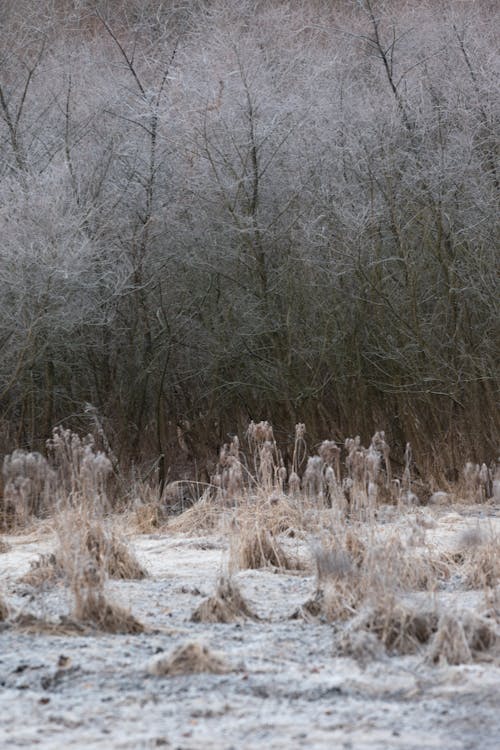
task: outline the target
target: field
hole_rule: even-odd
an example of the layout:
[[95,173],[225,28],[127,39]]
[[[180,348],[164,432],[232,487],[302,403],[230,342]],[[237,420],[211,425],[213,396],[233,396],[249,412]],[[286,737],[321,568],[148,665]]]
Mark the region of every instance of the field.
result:
[[[481,482],[470,478],[479,467],[465,469],[466,482],[447,493],[434,493],[423,508],[415,496],[380,502],[390,463],[384,469],[382,436],[375,436],[369,449],[347,444],[346,473],[353,483],[348,493],[328,472],[337,457],[332,443],[322,444],[320,482],[312,491],[305,472],[298,488],[290,475],[285,489],[265,456],[276,451],[267,423],[259,424],[251,435],[257,484],[226,489],[243,460],[227,461],[237,453],[234,444],[221,454],[219,479],[189,510],[161,519],[153,501],[105,514],[104,483],[96,494],[98,470],[104,471],[105,457],[72,433],[54,432],[55,459],[47,471],[59,512],[4,533],[0,575],[3,598],[0,675],[3,690],[0,739],[4,747],[77,748],[334,748],[497,748],[500,729],[500,606],[498,583],[500,564],[498,502],[482,495]],[[356,476],[361,461],[372,480],[365,494]],[[93,461],[92,493],[82,457]],[[63,474],[73,488],[63,490]],[[375,452],[381,458],[373,475]]]

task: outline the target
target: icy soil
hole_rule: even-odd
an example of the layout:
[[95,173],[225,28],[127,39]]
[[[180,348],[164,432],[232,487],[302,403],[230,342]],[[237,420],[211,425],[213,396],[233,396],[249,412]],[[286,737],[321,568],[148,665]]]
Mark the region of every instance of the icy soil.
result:
[[[314,591],[313,576],[280,574],[267,570],[241,572],[236,576],[243,593],[263,621],[224,625],[191,624],[189,617],[203,597],[210,594],[227,561],[227,544],[221,537],[137,536],[132,544],[151,576],[143,581],[110,583],[114,599],[130,607],[135,615],[157,632],[134,636],[29,636],[7,627],[0,632],[0,748],[38,747],[47,750],[74,748],[131,749],[164,747],[186,750],[206,748],[239,750],[312,748],[370,750],[443,748],[447,750],[497,750],[500,746],[500,667],[493,663],[437,668],[426,665],[421,654],[409,657],[385,657],[362,665],[349,658],[335,658],[333,626],[287,619]],[[48,616],[69,611],[69,597],[61,585],[39,592],[17,582],[37,554],[51,549],[50,537],[10,537],[11,550],[0,555],[0,588],[11,607]],[[229,674],[152,677],[146,668],[155,656],[191,640],[201,640],[224,655],[234,669]],[[457,513],[438,522],[444,540],[451,539],[464,522]]]

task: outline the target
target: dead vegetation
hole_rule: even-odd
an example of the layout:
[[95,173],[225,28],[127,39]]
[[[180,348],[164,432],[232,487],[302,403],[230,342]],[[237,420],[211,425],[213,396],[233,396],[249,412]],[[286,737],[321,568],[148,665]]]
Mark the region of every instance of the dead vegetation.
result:
[[155,533],[166,524],[167,518],[164,507],[157,501],[137,502],[134,507],[132,525],[138,533],[142,534]]
[[8,619],[10,610],[8,606],[3,597],[1,595],[0,598],[0,623]]
[[89,626],[65,616],[59,617],[56,621],[41,617],[37,617],[31,613],[22,612],[17,615],[11,620],[9,624],[13,629],[26,635],[41,636],[41,635],[56,636],[75,636],[88,635],[92,633],[94,629]]
[[[141,580],[147,577],[147,573],[127,544],[122,541],[112,529],[106,529],[101,521],[96,523],[89,524],[81,531],[83,543],[89,555],[89,559],[97,566],[103,568],[109,578],[117,580]],[[65,556],[59,547],[55,552],[42,555],[30,563],[30,570],[20,578],[20,582],[36,587],[57,582],[65,579]]]
[[449,568],[438,555],[425,546],[416,549],[411,543],[411,536],[406,540],[397,532],[385,533],[377,529],[373,524],[364,524],[355,529],[347,525],[339,526],[337,530],[324,533],[313,547],[312,552],[316,570],[316,590],[313,596],[294,612],[293,618],[320,618],[331,623],[352,618],[373,601],[384,601],[396,594],[403,594],[418,591],[436,591],[440,583],[449,577]]
[[4,486],[1,502],[2,516],[1,522],[4,530],[13,530],[24,527],[35,517],[39,516],[50,507],[51,494],[56,482],[56,475],[45,456],[35,451],[30,452],[22,449],[17,449],[4,457],[2,470]]
[[241,529],[231,536],[230,545],[229,567],[231,571],[271,567],[281,570],[299,570],[304,567],[298,558],[286,552],[276,537],[273,537],[269,530],[264,527],[258,525],[245,529]]
[[[51,477],[55,477],[51,499],[55,512],[53,522],[56,535],[56,547],[53,553],[42,556],[32,564],[22,582],[36,586],[60,580],[67,584],[74,597],[74,608],[69,619],[107,632],[118,633],[143,633],[144,627],[130,612],[111,601],[106,593],[107,578],[123,578],[143,579],[146,573],[129,548],[105,520],[110,507],[106,490],[107,481],[112,471],[112,464],[105,454],[95,449],[94,441],[90,437],[83,439],[68,430],[56,429],[48,446],[52,458]],[[7,465],[12,472],[12,461]]]
[[[416,492],[422,485],[414,476],[411,447],[407,444],[401,474],[396,476],[385,434],[377,431],[366,449],[358,437],[346,440],[343,445],[328,439],[319,444],[317,454],[308,457],[305,426],[297,424],[293,454],[288,465],[268,422],[251,423],[246,435],[246,453],[236,437],[222,447],[215,472],[198,501],[180,515],[170,516],[166,527],[169,533],[221,533],[229,536],[229,572],[265,569],[303,573],[315,569],[315,587],[311,597],[292,614],[292,618],[332,624],[335,632],[335,652],[362,661],[392,654],[424,654],[428,664],[466,663],[495,654],[498,641],[498,617],[481,614],[457,615],[435,604],[420,606],[413,601],[417,591],[435,595],[451,581],[455,590],[483,590],[488,601],[497,601],[500,576],[500,546],[496,534],[478,523],[460,534],[451,549],[442,550],[428,540],[438,526],[439,508],[422,511]],[[57,510],[52,521],[57,540],[55,551],[40,557],[21,580],[34,586],[61,581],[73,593],[74,609],[58,623],[44,623],[26,613],[10,619],[18,628],[55,633],[58,627],[80,632],[141,633],[145,627],[128,611],[110,600],[107,590],[108,579],[143,579],[146,573],[110,518],[107,484],[113,465],[90,438],[82,439],[68,431],[56,430],[49,446],[50,462],[18,455],[5,463],[8,481],[26,490],[17,519],[48,504],[44,481],[52,483],[50,501]],[[214,593],[196,608],[190,620],[200,623],[227,623],[258,620],[231,574],[220,577]],[[227,669],[200,644],[189,644],[157,662],[155,674],[176,674]],[[159,530],[165,519],[165,506],[149,489],[125,516],[141,531]],[[467,465],[461,485],[465,502],[487,501],[492,490],[493,469]],[[19,480],[21,468],[28,466],[29,484]]]
[[469,545],[463,552],[464,556],[462,568],[465,586],[470,589],[480,589],[495,588],[500,582],[500,541],[495,535],[489,534],[483,537],[479,537],[476,543]]
[[[403,468],[399,475],[395,471],[387,438],[383,431],[375,432],[367,449],[359,437],[349,438],[342,443],[326,439],[319,444],[315,455],[308,455],[306,427],[302,424],[296,424],[293,455],[287,454],[275,439],[274,430],[268,421],[251,422],[245,435],[246,449],[236,436],[221,448],[215,471],[201,498],[188,509],[168,522],[168,527],[171,532],[196,533],[203,531],[227,533],[236,528],[247,551],[241,554],[243,565],[245,556],[253,566],[252,559],[261,556],[261,548],[275,559],[277,542],[272,544],[274,552],[269,548],[266,532],[276,539],[281,533],[293,537],[306,535],[311,532],[321,533],[325,525],[376,524],[379,517],[389,516],[389,510],[399,515],[414,511],[411,543],[417,547],[435,522],[419,508],[428,502],[432,504],[438,496],[448,505],[454,497],[465,502],[488,500],[492,497],[494,468],[474,467],[474,485],[482,490],[471,494],[471,468],[464,472],[470,478],[458,484],[455,492],[441,491],[432,483],[417,476],[413,461],[411,445],[407,443],[402,462]],[[444,575],[444,565],[440,571],[435,560],[436,570],[422,571],[422,586],[428,586],[433,575]],[[259,528],[258,533],[252,535],[248,529],[253,526]]]
[[87,624],[103,632],[121,634],[137,634],[145,631],[145,627],[130,611],[111,601],[104,592],[100,589],[100,585],[95,576],[93,571],[88,571],[73,589],[75,597],[75,606],[73,616],[77,623]]
[[321,588],[317,588],[313,596],[302,605],[291,615],[291,619],[302,619],[310,621],[318,618],[323,621],[332,623],[349,619],[355,615],[359,606],[359,594],[356,588],[351,588],[346,580],[338,583],[329,582]]
[[89,523],[84,532],[84,543],[92,559],[98,567],[102,567],[110,578],[120,580],[141,580],[147,576],[145,569],[141,566],[135,555],[124,541],[120,539],[114,529],[106,529],[102,522]]
[[9,551],[11,547],[10,546],[6,541],[0,538],[0,554],[4,553]]
[[227,508],[220,504],[220,499],[216,491],[209,488],[195,504],[181,514],[170,519],[167,525],[168,531],[172,533],[182,533],[193,534],[203,532],[211,532],[216,530],[223,526],[224,516],[227,515]]
[[336,630],[334,640],[333,652],[335,656],[344,657],[349,657],[364,665],[370,661],[383,659],[385,653],[383,645],[375,633],[362,629],[356,629],[352,627],[346,627]]
[[59,562],[56,554],[52,553],[48,553],[39,556],[38,558],[30,562],[30,570],[20,578],[18,582],[35,587],[39,587],[56,583],[64,578],[64,570],[62,566]]
[[452,547],[441,555],[441,562],[461,578],[464,588],[470,590],[493,590],[500,582],[500,541],[497,534],[490,528],[480,528],[477,524],[470,527],[461,532]]
[[415,653],[423,645],[428,644],[430,639],[437,628],[438,622],[438,617],[435,611],[417,610],[404,604],[403,602],[395,600],[382,602],[360,615],[359,621],[353,624],[354,627],[374,633],[384,646],[388,652],[402,655]]
[[109,577],[125,577],[144,578],[145,572],[123,541],[118,539],[114,532],[106,530],[105,515],[109,507],[106,491],[106,481],[112,469],[111,463],[103,453],[95,450],[92,440],[83,440],[68,431],[55,431],[50,446],[59,468],[61,492],[58,498],[58,513],[55,524],[58,541],[56,556],[57,564],[63,571],[74,599],[74,609],[71,615],[72,619],[110,633],[142,633],[145,627],[127,610],[110,600],[106,592],[106,582]]
[[426,659],[429,663],[454,665],[470,663],[483,657],[485,653],[490,651],[497,645],[499,637],[498,626],[487,617],[469,612],[465,612],[460,615],[445,613],[440,617],[437,629],[429,648]]
[[344,529],[340,534],[324,535],[312,550],[316,571],[316,590],[313,596],[293,613],[292,619],[303,618],[307,620],[314,618],[320,618],[328,622],[348,619],[355,614],[364,597],[364,582],[362,569],[366,548],[359,536],[351,530]]
[[195,642],[190,642],[177,647],[171,654],[155,658],[150,664],[148,670],[153,676],[175,676],[205,673],[224,674],[231,671],[231,667],[222,655],[211,651],[206,644]]
[[209,623],[225,623],[238,622],[246,619],[259,620],[258,616],[252,611],[243,596],[236,582],[231,577],[223,576],[219,580],[214,595],[203,601],[193,613],[191,619],[194,622]]

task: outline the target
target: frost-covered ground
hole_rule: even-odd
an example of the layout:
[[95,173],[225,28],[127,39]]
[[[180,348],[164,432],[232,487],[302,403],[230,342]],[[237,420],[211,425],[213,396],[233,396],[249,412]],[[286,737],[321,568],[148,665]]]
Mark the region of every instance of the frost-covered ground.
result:
[[[117,748],[130,749],[168,747],[181,749],[340,748],[350,749],[427,748],[497,750],[500,745],[500,666],[494,662],[430,668],[421,654],[403,657],[387,656],[361,664],[352,659],[334,657],[334,632],[331,625],[288,619],[292,612],[314,592],[313,575],[277,574],[269,570],[239,572],[237,579],[247,600],[263,620],[241,624],[193,624],[189,617],[204,596],[211,594],[228,557],[227,542],[221,537],[189,537],[164,535],[134,537],[133,546],[151,576],[143,581],[109,583],[112,595],[155,631],[141,635],[54,636],[22,634],[9,626],[0,632],[0,748]],[[67,611],[71,604],[61,584],[40,593],[17,581],[39,552],[51,549],[50,536],[10,537],[11,550],[0,555],[1,590],[11,607],[52,617]],[[154,677],[146,669],[154,656],[192,639],[204,641],[212,649],[223,653],[234,669],[228,674]],[[444,514],[428,534],[445,547],[465,524],[459,514]],[[464,606],[473,601],[474,594],[463,595]],[[444,590],[442,596],[463,596]],[[478,523],[491,524],[486,517]]]

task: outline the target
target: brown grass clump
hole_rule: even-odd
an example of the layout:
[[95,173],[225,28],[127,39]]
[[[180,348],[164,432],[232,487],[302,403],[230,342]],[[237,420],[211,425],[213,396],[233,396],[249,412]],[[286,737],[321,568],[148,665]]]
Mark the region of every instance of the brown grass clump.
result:
[[434,591],[438,588],[439,581],[448,578],[450,573],[448,561],[441,557],[434,555],[431,549],[426,547],[416,549],[404,543],[397,532],[386,538],[373,542],[367,552],[364,572],[372,581],[366,588],[378,591],[391,593],[395,591],[404,592],[419,590]]
[[351,529],[342,537],[332,537],[324,538],[318,546],[312,551],[316,569],[316,593],[292,614],[292,619],[303,618],[308,621],[317,617],[330,622],[347,619],[355,615],[365,593],[365,580],[362,575],[361,570],[365,553],[365,545]]
[[427,658],[430,663],[456,665],[470,663],[482,653],[489,650],[498,643],[499,635],[498,630],[492,622],[484,617],[469,613],[464,613],[462,617],[446,613],[440,618],[437,631],[432,640]]
[[350,657],[363,664],[373,660],[380,659],[383,655],[383,645],[374,633],[363,630],[357,630],[350,627],[346,627],[336,633],[334,643],[334,655],[341,657]]
[[78,622],[89,625],[101,631],[110,633],[137,634],[145,631],[144,625],[139,621],[127,610],[108,600],[103,590],[103,583],[99,570],[90,564],[87,569],[74,581],[72,587],[75,600],[74,619]]
[[16,618],[11,621],[11,626],[22,633],[29,635],[71,636],[74,635],[87,635],[92,631],[89,627],[70,618],[61,616],[58,621],[53,621],[38,617],[30,613],[20,613]]
[[201,530],[207,532],[224,529],[235,517],[240,526],[245,526],[258,515],[259,525],[266,528],[273,534],[277,534],[304,528],[305,522],[304,513],[299,504],[279,490],[266,493],[260,490],[255,494],[246,491],[238,496],[233,495],[229,497],[220,489],[216,492],[207,492],[191,507],[179,515],[172,518],[168,521],[168,530],[175,533],[199,534]]
[[[262,498],[257,498],[259,524],[269,530],[271,534],[275,535],[293,530],[301,529],[307,527],[307,520],[304,516],[303,510],[298,503],[287,497],[280,492],[276,491],[263,501]],[[254,503],[250,502],[249,506],[238,513],[241,526],[255,515],[255,508]]]
[[354,562],[358,567],[361,566],[365,559],[366,555],[366,544],[361,539],[352,529],[347,529],[345,536],[345,546],[346,550],[352,558]]
[[20,582],[34,587],[39,587],[45,584],[52,584],[64,577],[64,570],[55,553],[41,554],[38,558],[30,562],[30,568],[28,572],[19,579]]
[[474,655],[493,649],[500,641],[500,631],[497,622],[492,621],[489,617],[476,615],[472,613],[468,613],[465,623],[465,630],[470,647]]
[[275,538],[273,538],[267,529],[258,527],[243,531],[232,537],[230,545],[230,570],[257,569],[272,566],[281,570],[297,570],[301,567],[299,561],[290,557]]
[[134,507],[133,524],[138,533],[144,534],[153,533],[162,527],[166,522],[166,518],[165,513],[160,503],[156,502],[139,503]]
[[481,541],[477,544],[471,546],[463,551],[464,562],[463,566],[464,582],[466,587],[470,589],[477,589],[494,588],[500,581],[500,541],[495,537],[491,536]]
[[215,594],[202,602],[192,615],[191,619],[193,622],[212,623],[229,623],[246,619],[259,620],[258,616],[252,612],[242,595],[236,583],[229,577],[222,576],[218,583]]
[[0,596],[0,622],[2,622],[8,619],[10,612],[9,608],[3,597]]
[[432,663],[456,665],[472,662],[472,654],[470,649],[462,622],[451,614],[445,614],[440,618],[438,628],[431,644],[429,652],[427,656],[427,660]]
[[143,633],[145,629],[144,625],[133,616],[131,612],[110,601],[100,592],[95,592],[84,600],[83,606],[75,612],[76,619],[92,625],[99,630],[104,632],[116,634],[136,634]]
[[328,581],[321,587],[316,589],[315,594],[296,610],[292,614],[290,619],[303,619],[307,621],[312,621],[318,618],[327,622],[335,622],[349,619],[355,615],[360,603],[360,593],[356,586],[351,586],[347,580]]
[[370,610],[361,617],[355,628],[374,633],[383,644],[388,651],[404,655],[415,653],[423,644],[427,644],[438,627],[438,615],[433,611],[427,611],[417,612],[400,602],[388,601],[386,604],[382,603]]
[[231,668],[222,655],[210,651],[206,645],[195,642],[188,642],[178,647],[169,655],[163,656],[154,660],[150,665],[148,671],[155,676],[169,676],[186,675],[203,673],[224,674],[230,672]]
[[349,581],[347,578],[336,582],[327,584],[324,590],[324,615],[329,622],[348,619],[355,615],[364,597],[364,591],[358,580]]
[[174,533],[178,533],[197,534],[201,531],[214,531],[219,525],[221,519],[228,510],[221,503],[217,501],[217,497],[213,497],[210,493],[206,492],[194,505],[179,515],[170,519],[168,523],[168,530]]
[[327,581],[341,579],[347,577],[352,577],[359,574],[363,565],[367,552],[367,546],[356,532],[349,528],[338,533],[324,536],[312,551],[316,570],[316,575],[318,586]]
[[324,603],[325,595],[323,589],[317,589],[314,595],[291,614],[290,619],[294,620],[303,619],[306,621],[311,621],[324,615],[325,607],[325,601]]
[[455,566],[458,573],[462,576],[464,585],[467,589],[494,589],[500,581],[500,539],[492,531],[486,532],[477,527],[472,527],[462,532],[456,541],[454,548],[442,554],[442,561],[451,566]]
[[[114,532],[105,530],[101,523],[86,524],[81,530],[82,536],[81,542],[91,561],[97,566],[102,568],[110,578],[120,580],[141,580],[147,577],[147,573],[125,543],[119,539]],[[59,548],[56,552],[41,555],[35,560],[30,563],[30,570],[22,577],[19,582],[37,587],[47,584],[52,584],[64,578],[68,572],[65,567],[67,553]]]
[[56,430],[49,445],[58,467],[59,481],[57,488],[57,515],[54,522],[59,543],[55,553],[56,564],[63,570],[74,598],[74,608],[70,618],[98,630],[114,633],[139,633],[144,631],[144,626],[128,611],[110,601],[104,593],[108,577],[129,578],[144,578],[145,573],[135,558],[113,531],[106,528],[105,518],[110,506],[105,485],[113,467],[110,461],[101,451],[96,451],[92,439],[81,439],[70,431]]
[[4,457],[2,470],[4,487],[0,501],[2,512],[1,522],[4,529],[14,529],[26,526],[34,516],[40,516],[50,504],[51,490],[53,486],[54,474],[45,457],[37,452],[29,452],[22,449],[16,449],[11,454]]
[[292,616],[308,618],[320,617],[331,622],[349,619],[357,614],[364,602],[391,601],[397,592],[411,592],[417,590],[435,591],[439,580],[449,576],[449,568],[445,563],[433,557],[429,548],[416,550],[404,544],[399,534],[378,538],[373,534],[374,529],[370,527],[367,541],[361,539],[357,529],[341,527],[334,533],[324,536],[312,552],[316,568],[316,593]]
[[10,549],[10,545],[4,540],[0,538],[0,554],[8,552]]
[[147,573],[140,564],[136,557],[126,544],[118,538],[114,532],[105,530],[102,523],[97,522],[88,525],[85,531],[84,543],[91,557],[98,566],[103,566],[110,578],[121,580],[141,580],[147,577]]

